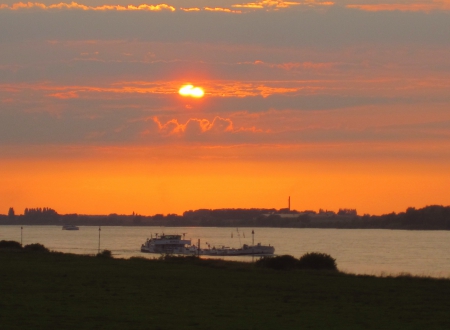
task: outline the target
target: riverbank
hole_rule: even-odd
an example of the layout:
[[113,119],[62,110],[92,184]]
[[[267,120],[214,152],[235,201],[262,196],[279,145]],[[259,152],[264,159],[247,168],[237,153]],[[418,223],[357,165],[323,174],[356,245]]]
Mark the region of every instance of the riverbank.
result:
[[410,277],[382,278],[370,276],[357,276],[327,271],[281,271],[258,268],[254,264],[217,260],[177,259],[166,260],[133,258],[129,260],[57,253],[2,252],[0,254],[0,317],[3,329],[42,329],[53,328],[76,329],[232,329],[450,329],[448,314],[450,307],[450,280]]
[[273,209],[226,209],[186,211],[181,215],[174,214],[146,216],[134,214],[130,215],[123,215],[115,214],[103,215],[59,214],[54,210],[46,208],[42,209],[26,209],[23,215],[12,216],[0,215],[0,225],[56,225],[61,226],[69,224],[80,226],[139,226],[192,227],[225,227],[236,228],[240,227],[261,228],[325,228],[348,229],[387,229],[410,230],[450,230],[450,206],[431,205],[421,209],[409,208],[405,211],[397,214],[393,213],[381,215],[357,215],[356,210],[340,210],[336,213],[331,211],[300,211],[284,209],[277,210]]

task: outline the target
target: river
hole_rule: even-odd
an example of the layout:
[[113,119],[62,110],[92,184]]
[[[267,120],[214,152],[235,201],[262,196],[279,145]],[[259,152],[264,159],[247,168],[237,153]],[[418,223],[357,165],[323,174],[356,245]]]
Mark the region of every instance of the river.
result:
[[[254,228],[254,242],[274,246],[276,255],[288,254],[299,257],[308,252],[320,252],[329,254],[336,259],[339,270],[350,273],[384,276],[405,273],[414,275],[450,278],[450,231],[415,231],[372,229],[309,229],[287,228]],[[135,256],[154,258],[159,255],[140,253],[140,246],[146,239],[155,234],[186,234],[186,239],[190,239],[196,244],[200,238],[202,248],[207,248],[206,244],[218,247],[225,246],[238,248],[244,244],[252,244],[252,228],[194,227],[121,227],[107,226],[103,227],[83,226],[77,231],[67,231],[58,226],[22,226],[0,226],[0,240],[22,241],[23,245],[39,243],[54,251],[79,254],[96,254],[100,245],[100,250],[110,250],[115,258],[128,258]],[[234,257],[220,257],[227,260],[252,261],[252,256],[236,256]]]

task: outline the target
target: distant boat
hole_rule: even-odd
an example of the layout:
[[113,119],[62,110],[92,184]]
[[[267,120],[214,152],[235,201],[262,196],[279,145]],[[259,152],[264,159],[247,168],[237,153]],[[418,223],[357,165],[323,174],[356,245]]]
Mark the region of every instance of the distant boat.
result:
[[62,230],[79,230],[79,227],[78,227],[74,225],[63,225]]

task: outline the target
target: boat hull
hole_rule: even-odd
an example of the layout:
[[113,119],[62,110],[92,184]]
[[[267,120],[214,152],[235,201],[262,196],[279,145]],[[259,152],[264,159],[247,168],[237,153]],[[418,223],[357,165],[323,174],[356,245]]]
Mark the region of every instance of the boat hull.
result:
[[141,245],[141,252],[146,253],[165,254],[188,255],[215,256],[233,256],[256,255],[273,255],[276,249],[272,246],[248,246],[241,248],[237,249],[231,248],[207,249],[202,249],[198,250],[198,248],[194,246],[187,247],[181,248],[156,248],[151,246]]
[[72,225],[64,225],[62,228],[62,230],[79,230],[79,227]]
[[252,255],[273,255],[275,251],[274,246],[264,246],[259,243],[256,245],[249,245],[245,244],[240,248],[236,249],[222,246],[222,248],[217,248],[199,249],[198,246],[192,245],[190,240],[181,239],[181,235],[163,235],[162,236],[149,239],[143,244],[141,246],[141,252],[146,253],[167,254],[190,255],[215,256],[229,256]]

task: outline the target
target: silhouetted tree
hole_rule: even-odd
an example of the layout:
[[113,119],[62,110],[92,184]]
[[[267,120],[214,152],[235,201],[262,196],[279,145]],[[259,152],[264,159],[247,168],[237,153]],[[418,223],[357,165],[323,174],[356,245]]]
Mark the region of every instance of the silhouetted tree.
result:
[[338,213],[336,214],[341,215],[345,215],[349,216],[347,215],[356,216],[357,214],[357,210],[355,209],[339,209]]
[[36,217],[43,216],[57,216],[58,214],[55,210],[50,208],[45,207],[43,208],[25,208],[24,213],[25,216],[32,216]]

